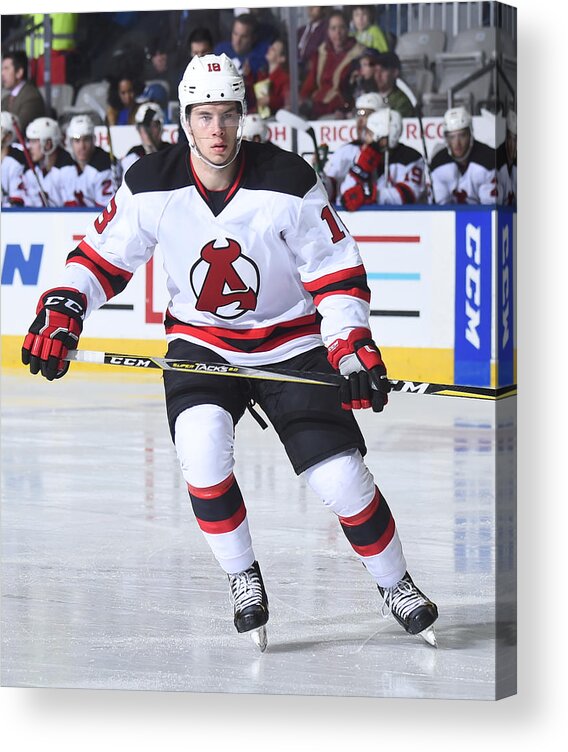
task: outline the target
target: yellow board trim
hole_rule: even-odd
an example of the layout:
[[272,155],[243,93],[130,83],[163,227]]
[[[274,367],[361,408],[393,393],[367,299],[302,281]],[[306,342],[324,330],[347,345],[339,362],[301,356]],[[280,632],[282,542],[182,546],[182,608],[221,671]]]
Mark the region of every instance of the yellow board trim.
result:
[[[453,350],[438,348],[401,348],[381,347],[381,351],[388,369],[389,377],[395,379],[441,383],[453,383],[454,371]],[[167,349],[166,340],[112,339],[83,337],[80,341],[80,349],[146,356],[164,357]],[[2,369],[22,369],[21,356],[22,336],[2,335]],[[110,373],[119,370],[111,366],[74,362],[71,367],[76,371],[87,372]],[[161,377],[158,371],[143,372],[145,377],[151,374],[155,377]]]

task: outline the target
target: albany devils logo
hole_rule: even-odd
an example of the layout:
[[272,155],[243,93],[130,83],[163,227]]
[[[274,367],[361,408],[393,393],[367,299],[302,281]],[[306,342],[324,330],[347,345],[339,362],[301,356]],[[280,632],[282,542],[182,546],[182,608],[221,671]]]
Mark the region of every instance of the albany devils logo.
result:
[[199,259],[190,271],[190,280],[193,291],[197,299],[196,310],[206,311],[225,319],[233,319],[241,316],[248,311],[256,309],[260,278],[258,267],[252,260],[243,255],[240,244],[233,239],[228,239],[226,246],[216,247],[213,240],[202,248]]

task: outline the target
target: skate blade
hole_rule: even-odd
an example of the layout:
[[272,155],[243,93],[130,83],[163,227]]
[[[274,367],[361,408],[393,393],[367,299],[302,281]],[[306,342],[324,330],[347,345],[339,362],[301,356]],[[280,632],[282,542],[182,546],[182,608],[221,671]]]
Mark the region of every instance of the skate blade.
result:
[[250,632],[251,638],[255,644],[260,650],[262,653],[266,650],[268,642],[267,637],[266,627],[263,626]]
[[438,646],[435,632],[432,626],[425,628],[422,632],[418,632],[418,636],[422,637],[427,643],[433,647],[437,648]]

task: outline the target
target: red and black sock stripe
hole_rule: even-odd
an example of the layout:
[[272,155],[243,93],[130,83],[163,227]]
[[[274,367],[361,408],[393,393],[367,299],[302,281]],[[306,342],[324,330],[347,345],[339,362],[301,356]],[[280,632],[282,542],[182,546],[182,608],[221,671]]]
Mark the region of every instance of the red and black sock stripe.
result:
[[203,488],[187,485],[193,510],[199,526],[203,532],[211,534],[218,534],[230,532],[238,528],[246,516],[246,509],[240,489],[232,472],[225,480],[213,486]]
[[367,507],[357,514],[350,517],[338,516],[341,526],[352,548],[361,556],[371,556],[381,553],[387,546],[393,538],[395,533],[395,524],[389,506],[376,486],[376,492],[372,500]]

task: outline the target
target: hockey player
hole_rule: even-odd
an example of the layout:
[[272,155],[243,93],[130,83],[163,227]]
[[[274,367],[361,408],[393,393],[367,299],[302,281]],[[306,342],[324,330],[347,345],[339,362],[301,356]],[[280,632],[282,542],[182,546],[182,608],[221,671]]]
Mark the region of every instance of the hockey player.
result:
[[356,126],[357,138],[352,142],[342,145],[330,157],[324,168],[323,182],[331,202],[340,205],[340,197],[349,184],[344,184],[352,165],[359,155],[364,144],[366,126],[368,117],[374,112],[384,107],[382,99],[378,93],[370,92],[359,95],[356,101]]
[[2,207],[12,207],[23,206],[25,198],[24,177],[23,179],[26,164],[23,151],[14,147],[13,142],[16,136],[17,117],[6,111],[1,111],[1,171]]
[[34,166],[33,170],[29,167],[24,171],[25,205],[32,207],[61,207],[73,201],[73,189],[77,166],[71,156],[62,146],[62,134],[58,123],[53,119],[45,117],[34,119],[26,128],[26,137],[29,153]]
[[443,128],[447,149],[441,149],[434,157],[431,165],[432,195],[429,200],[435,200],[436,204],[495,204],[499,201],[496,167],[496,155],[494,149],[474,139],[471,114],[462,106],[446,110],[443,121]]
[[418,151],[400,143],[400,137],[402,133],[402,119],[399,112],[388,107],[371,114],[368,118],[366,128],[365,144],[351,168],[348,176],[344,182],[344,191],[341,197],[342,204],[349,211],[357,210],[365,204],[394,205],[407,205],[421,202],[425,195],[424,160]]
[[94,124],[89,115],[74,115],[67,128],[67,136],[71,150],[78,166],[75,181],[73,206],[100,207],[106,206],[112,197],[114,190],[110,156],[106,151],[95,145],[94,136]]
[[246,141],[265,143],[269,141],[270,135],[269,128],[265,121],[258,114],[254,113],[252,114],[247,114],[244,121],[242,138]]
[[161,107],[157,104],[153,102],[144,102],[138,108],[135,115],[136,128],[141,139],[141,143],[131,148],[121,161],[121,165],[123,173],[135,162],[143,156],[167,148],[172,145],[167,142],[162,140],[164,119],[165,121],[164,113]]
[[499,193],[502,204],[510,206],[516,205],[517,181],[517,117],[515,111],[509,110],[506,117],[506,135],[505,140],[497,150],[497,164],[499,188]]
[[358,247],[331,207],[313,169],[301,157],[268,144],[241,141],[246,108],[244,80],[228,57],[223,54],[192,58],[179,85],[181,123],[189,142],[146,157],[131,166],[118,192],[69,256],[59,286],[41,295],[36,316],[23,343],[22,360],[34,374],[41,372],[49,380],[62,377],[68,369],[67,350],[77,347],[85,317],[126,287],[136,268],[148,261],[159,243],[172,296],[165,319],[169,358],[254,365],[271,365],[308,371],[341,372],[345,377],[340,396],[333,389],[286,382],[222,378],[204,373],[164,372],[166,408],[171,432],[196,519],[217,561],[228,577],[237,632],[250,632],[261,649],[265,649],[268,599],[251,539],[243,494],[234,474],[234,427],[252,400],[260,405],[277,431],[295,470],[337,515],[347,539],[381,593],[388,610],[411,635],[420,633],[434,644],[432,625],[438,608],[412,583],[393,516],[363,459],[366,444],[351,410],[363,408],[383,411],[390,387],[381,354],[372,338],[369,325],[370,295]]

